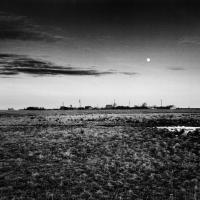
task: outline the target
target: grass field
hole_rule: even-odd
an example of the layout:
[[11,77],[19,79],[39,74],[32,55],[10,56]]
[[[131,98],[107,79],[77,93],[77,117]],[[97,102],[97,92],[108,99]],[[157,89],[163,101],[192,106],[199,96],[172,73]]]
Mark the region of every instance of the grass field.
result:
[[200,110],[186,110],[162,111],[142,110],[76,111],[0,111],[0,200],[7,199],[33,199],[48,199],[52,200],[59,199],[74,200],[88,199],[92,200],[99,199],[131,199],[135,200],[150,199],[148,200],[175,199],[179,200],[186,199],[200,199],[200,131],[191,132],[184,135],[184,131],[172,133],[166,130],[157,130],[157,126],[185,125],[186,126],[200,126]]

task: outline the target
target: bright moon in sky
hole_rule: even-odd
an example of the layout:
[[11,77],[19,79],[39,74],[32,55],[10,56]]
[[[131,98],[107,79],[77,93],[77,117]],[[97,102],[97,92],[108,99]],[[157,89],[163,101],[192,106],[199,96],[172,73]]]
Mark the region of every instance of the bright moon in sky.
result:
[[148,63],[149,62],[152,60],[149,58],[146,59]]

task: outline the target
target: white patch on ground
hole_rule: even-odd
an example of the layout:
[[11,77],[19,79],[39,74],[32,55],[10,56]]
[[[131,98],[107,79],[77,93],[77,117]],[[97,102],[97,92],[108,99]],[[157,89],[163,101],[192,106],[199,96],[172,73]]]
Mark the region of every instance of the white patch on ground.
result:
[[196,130],[200,129],[200,127],[194,127],[180,126],[165,126],[167,127],[164,126],[162,127],[157,127],[157,129],[166,129],[170,131],[171,132],[175,132],[176,131],[180,132],[180,131],[184,130],[185,133],[194,132]]

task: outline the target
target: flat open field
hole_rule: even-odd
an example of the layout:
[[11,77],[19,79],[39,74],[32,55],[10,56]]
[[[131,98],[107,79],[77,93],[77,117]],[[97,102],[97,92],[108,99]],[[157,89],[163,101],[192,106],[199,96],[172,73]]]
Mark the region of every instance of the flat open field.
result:
[[200,131],[190,132],[186,135],[184,131],[171,133],[167,130],[159,130],[155,127],[164,126],[200,126],[200,110],[189,109],[179,110],[133,110],[59,111],[0,111],[0,200],[7,199],[26,199],[75,200],[88,199],[93,200],[98,199],[129,200],[162,200],[166,199],[189,200],[200,200]]

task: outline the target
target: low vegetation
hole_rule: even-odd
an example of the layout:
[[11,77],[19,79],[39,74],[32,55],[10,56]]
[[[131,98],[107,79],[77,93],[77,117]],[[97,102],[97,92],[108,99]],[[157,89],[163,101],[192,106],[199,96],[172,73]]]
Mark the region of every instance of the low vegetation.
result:
[[131,116],[106,114],[98,116],[94,113],[92,116],[82,115],[75,116],[64,114],[40,113],[13,115],[0,115],[0,166],[1,174],[0,199],[23,199],[30,200],[37,199],[41,200],[46,199],[54,200],[67,199],[72,200],[91,199],[119,199],[128,200],[135,199],[139,200],[146,199],[151,200],[160,199],[192,199],[196,200],[200,197],[199,193],[200,171],[200,131],[195,131],[184,135],[184,131],[172,133],[166,130],[157,130],[156,126],[171,125],[184,125],[199,126],[199,115],[188,114],[184,115],[171,114],[167,115],[135,115]]

